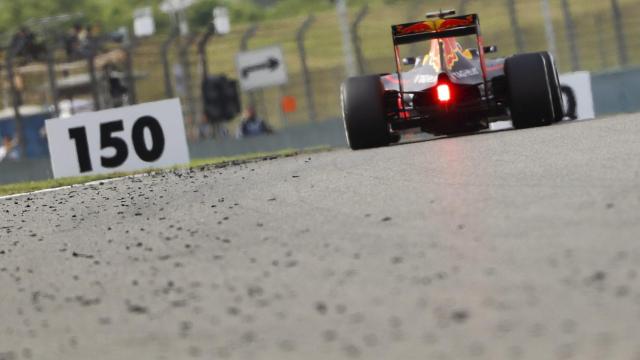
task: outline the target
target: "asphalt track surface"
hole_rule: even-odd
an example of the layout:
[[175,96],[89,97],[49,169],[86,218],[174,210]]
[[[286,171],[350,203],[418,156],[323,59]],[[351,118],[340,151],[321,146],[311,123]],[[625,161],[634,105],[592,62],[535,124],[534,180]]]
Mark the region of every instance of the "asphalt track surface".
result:
[[219,168],[163,174],[0,200],[0,359],[537,359],[638,359],[640,355],[640,115],[630,115],[521,131],[509,131],[434,140],[359,152],[344,150]]

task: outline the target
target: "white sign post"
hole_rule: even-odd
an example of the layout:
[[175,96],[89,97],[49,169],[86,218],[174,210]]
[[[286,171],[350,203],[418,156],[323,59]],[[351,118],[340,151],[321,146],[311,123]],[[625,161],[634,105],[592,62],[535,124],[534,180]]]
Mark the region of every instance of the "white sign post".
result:
[[153,16],[152,7],[143,7],[145,8],[136,9],[134,12],[134,35],[137,37],[146,37],[151,36],[155,34],[155,22]]
[[[575,110],[575,113],[569,115],[575,116],[577,120],[593,119],[596,118],[593,98],[591,77],[590,73],[586,71],[580,71],[582,72],[577,72],[560,75],[560,82],[563,89],[563,95],[565,102],[565,107],[570,111]],[[571,108],[571,105],[575,105],[575,109]]]
[[170,15],[175,23],[177,25],[181,35],[187,35],[189,32],[189,25],[186,17],[185,10],[194,4],[197,0],[164,0],[160,5],[160,10],[165,13]]
[[134,171],[151,168],[159,168],[185,164],[190,161],[181,107],[178,98],[151,103],[90,113],[84,113],[67,119],[51,119],[46,121],[46,128],[54,178]]
[[183,11],[191,6],[195,3],[195,0],[164,0],[160,5],[160,10],[165,13],[170,14],[181,11]]
[[228,34],[231,30],[230,18],[228,10],[226,7],[215,7],[212,12],[213,16],[213,22],[217,34],[224,35]]
[[273,46],[256,50],[239,53],[236,58],[236,65],[242,91],[249,91],[262,88],[283,85],[288,82],[288,77],[287,70],[282,50],[279,46]]

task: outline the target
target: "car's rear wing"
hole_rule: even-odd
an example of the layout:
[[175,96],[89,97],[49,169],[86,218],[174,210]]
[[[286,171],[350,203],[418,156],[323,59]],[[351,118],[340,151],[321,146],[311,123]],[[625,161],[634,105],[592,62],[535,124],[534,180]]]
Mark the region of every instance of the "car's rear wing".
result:
[[[396,25],[392,26],[392,34],[394,45],[396,64],[396,69],[399,82],[399,90],[400,94],[404,94],[402,75],[402,64],[400,54],[400,45],[413,43],[422,41],[452,37],[458,37],[470,35],[475,35],[485,89],[488,88],[487,77],[487,72],[483,42],[480,29],[479,18],[477,14],[473,14],[461,16],[449,16],[455,14],[455,11],[450,11],[427,14],[427,20],[425,21]],[[401,110],[404,110],[404,102],[401,101]],[[442,59],[440,63],[445,63]]]
[[396,25],[392,26],[392,34],[394,45],[400,45],[413,43],[428,40],[440,38],[465,36],[468,35],[479,35],[479,22],[476,14],[462,16],[441,18],[411,23]]

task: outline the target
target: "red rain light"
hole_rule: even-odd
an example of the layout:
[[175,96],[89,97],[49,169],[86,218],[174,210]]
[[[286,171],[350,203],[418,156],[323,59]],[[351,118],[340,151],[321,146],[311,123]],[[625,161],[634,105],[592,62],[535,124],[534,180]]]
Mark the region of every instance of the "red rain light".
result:
[[451,90],[449,85],[447,84],[441,84],[437,86],[437,92],[438,100],[441,102],[449,102],[451,99]]

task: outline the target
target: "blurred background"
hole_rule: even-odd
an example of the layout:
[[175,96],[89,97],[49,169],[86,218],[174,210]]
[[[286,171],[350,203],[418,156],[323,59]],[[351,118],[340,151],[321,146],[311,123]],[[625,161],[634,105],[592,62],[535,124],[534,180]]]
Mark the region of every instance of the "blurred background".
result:
[[[561,72],[590,71],[594,77],[594,93],[608,91],[620,79],[634,79],[640,60],[640,3],[636,0],[457,0],[451,1],[419,0],[163,0],[0,0],[0,135],[2,139],[0,161],[15,163],[0,169],[0,183],[48,177],[46,137],[43,131],[44,119],[176,97],[181,99],[192,158],[294,147],[333,145],[341,143],[339,89],[345,77],[359,74],[392,72],[395,66],[389,25],[421,20],[427,11],[454,8],[460,13],[479,13],[486,45],[498,45],[498,56],[549,49],[555,56]],[[245,91],[236,62],[240,52],[252,56],[252,50],[275,46],[281,50],[287,79],[278,83]],[[242,132],[243,109],[250,109],[268,125],[269,140],[246,139]],[[599,114],[638,110],[638,101],[632,99],[620,104],[595,105]],[[595,75],[608,79],[600,87]]]

